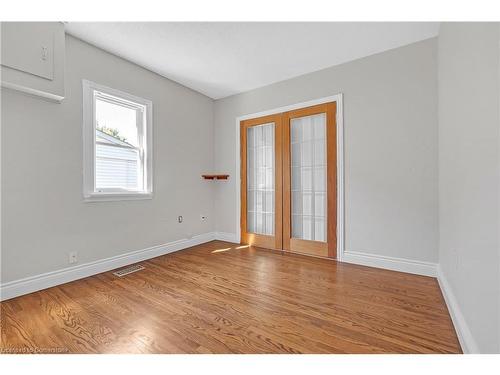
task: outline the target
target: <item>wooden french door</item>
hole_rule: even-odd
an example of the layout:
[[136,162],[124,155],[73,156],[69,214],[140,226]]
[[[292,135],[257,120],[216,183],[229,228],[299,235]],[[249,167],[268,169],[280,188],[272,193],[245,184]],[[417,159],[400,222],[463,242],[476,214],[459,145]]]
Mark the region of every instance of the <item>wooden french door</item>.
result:
[[337,179],[336,162],[336,103],[332,102],[241,122],[241,231],[243,243],[269,248],[318,256],[336,258]]
[[272,115],[244,121],[240,123],[241,153],[241,242],[248,244],[273,249],[282,249],[282,142],[282,115]]
[[325,257],[336,258],[336,107],[336,103],[329,103],[291,111],[284,114],[283,169],[283,249],[290,251]]

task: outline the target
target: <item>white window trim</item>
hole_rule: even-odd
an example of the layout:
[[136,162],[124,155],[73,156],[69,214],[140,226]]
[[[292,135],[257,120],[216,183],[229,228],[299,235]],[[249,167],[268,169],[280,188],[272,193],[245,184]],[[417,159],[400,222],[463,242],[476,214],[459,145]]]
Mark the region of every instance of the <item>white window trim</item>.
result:
[[[111,88],[86,80],[82,80],[83,94],[83,198],[85,202],[114,201],[131,200],[152,199],[153,195],[153,174],[152,149],[153,145],[152,130],[153,119],[152,115],[153,111],[152,102],[148,100]],[[139,104],[145,108],[145,118],[146,123],[145,130],[146,144],[144,167],[144,192],[132,192],[128,191],[120,192],[115,191],[109,192],[95,192],[95,127],[94,120],[95,116],[94,99],[94,91],[99,91],[103,93],[118,97],[127,101]]]

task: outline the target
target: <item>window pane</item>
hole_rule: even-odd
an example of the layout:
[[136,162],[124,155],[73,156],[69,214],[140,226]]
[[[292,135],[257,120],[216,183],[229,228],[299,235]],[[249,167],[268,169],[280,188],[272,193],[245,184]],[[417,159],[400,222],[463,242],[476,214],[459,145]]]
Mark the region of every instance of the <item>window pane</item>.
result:
[[105,189],[131,190],[135,191],[142,190],[142,175],[141,160],[139,152],[139,133],[137,125],[137,111],[131,108],[112,103],[96,98],[96,138],[95,157],[96,177],[95,185],[97,191]]
[[326,216],[327,203],[326,182],[326,114],[308,116],[291,119],[291,158],[292,162],[291,173],[291,181],[292,199],[291,203],[292,217],[292,237],[308,240],[312,240],[325,242],[327,237],[326,232],[327,221]]
[[96,128],[103,131],[128,144],[137,147],[138,145],[138,134],[136,114],[138,112],[134,109],[111,103],[97,98],[96,101]]
[[250,127],[247,130],[247,232],[268,235],[274,235],[274,220],[275,222],[274,201],[275,197],[274,174],[275,151],[274,146],[274,123],[267,124]]
[[128,149],[116,148],[112,146],[97,144],[96,147],[96,185],[97,189],[111,189],[138,190],[138,152],[134,149]]

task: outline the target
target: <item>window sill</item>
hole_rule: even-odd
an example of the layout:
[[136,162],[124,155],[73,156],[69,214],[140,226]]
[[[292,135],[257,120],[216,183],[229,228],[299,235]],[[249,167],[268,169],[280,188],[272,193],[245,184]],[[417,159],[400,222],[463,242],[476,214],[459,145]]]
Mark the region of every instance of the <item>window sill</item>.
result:
[[153,193],[94,193],[90,194],[84,196],[84,202],[101,202],[118,201],[141,200],[148,200],[153,198]]

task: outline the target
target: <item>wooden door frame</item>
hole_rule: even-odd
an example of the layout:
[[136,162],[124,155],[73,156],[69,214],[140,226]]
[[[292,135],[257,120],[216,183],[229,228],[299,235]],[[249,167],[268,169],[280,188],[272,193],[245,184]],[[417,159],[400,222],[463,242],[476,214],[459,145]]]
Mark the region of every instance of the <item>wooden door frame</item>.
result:
[[[306,107],[332,102],[336,102],[337,111],[336,116],[337,156],[337,256],[336,261],[343,261],[345,249],[344,243],[344,225],[345,221],[344,204],[344,137],[343,114],[343,94],[339,93],[334,95],[317,99],[272,109],[260,112],[240,116],[235,119],[235,128],[236,132],[235,143],[235,158],[236,162],[235,179],[233,189],[235,189],[235,211],[234,234],[228,233],[219,233],[221,237],[236,243],[241,243],[241,182],[240,178],[241,174],[240,145],[240,125],[241,121],[290,111]],[[333,258],[324,258],[328,260]]]

